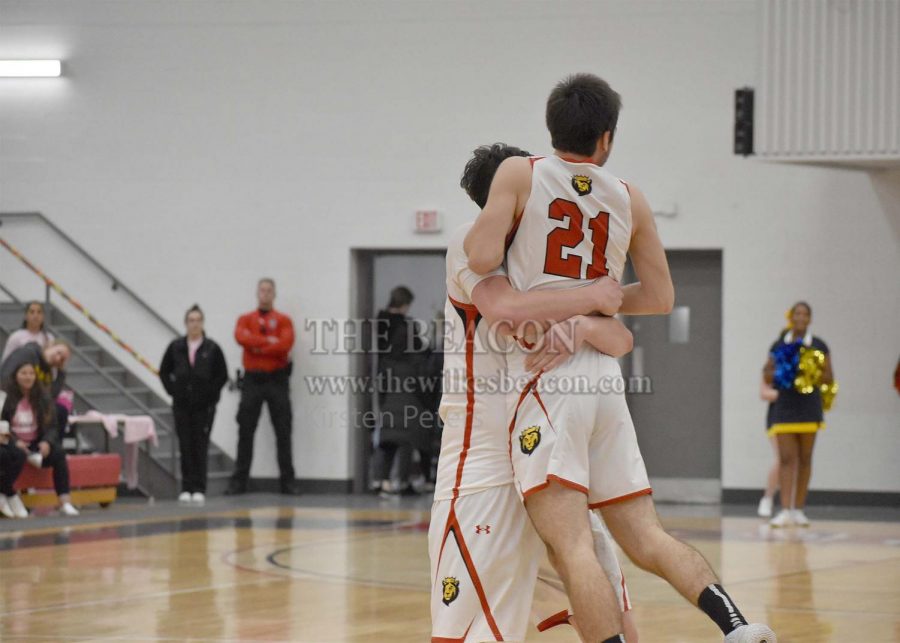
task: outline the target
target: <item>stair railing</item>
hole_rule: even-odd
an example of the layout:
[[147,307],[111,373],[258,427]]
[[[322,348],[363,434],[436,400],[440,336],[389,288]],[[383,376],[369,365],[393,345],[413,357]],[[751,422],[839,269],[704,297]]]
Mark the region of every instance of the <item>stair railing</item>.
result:
[[128,295],[152,317],[159,322],[175,336],[181,335],[178,330],[115,275],[41,212],[0,212],[0,227],[6,222],[26,221],[34,220],[48,227],[92,265],[110,279],[112,290],[116,291],[120,290]]
[[[113,331],[95,317],[53,280],[4,239],[0,236],[0,245],[18,259],[46,284],[48,303],[50,289],[56,292],[86,317],[94,325],[107,335],[154,375],[158,375],[158,370],[145,358],[124,341]],[[172,475],[176,477],[177,466],[175,433],[172,427],[155,413],[149,406],[136,397],[121,383],[107,373],[86,354],[73,344],[69,346],[70,350],[88,364],[115,389],[143,412],[153,418],[156,425],[165,430],[170,436],[170,455],[169,470]],[[16,303],[20,303],[17,297],[0,283],[0,289]],[[79,394],[92,408],[98,407],[89,397]],[[55,331],[54,327],[48,322],[48,330]],[[146,451],[150,451],[149,445],[144,442]],[[58,331],[53,334],[59,335]]]
[[77,300],[68,293],[56,282],[30,261],[16,248],[7,242],[4,238],[0,236],[0,246],[8,251],[44,282],[47,290],[47,303],[49,303],[49,290],[52,289],[77,310],[96,327],[109,337],[119,346],[153,374],[158,376],[158,370],[149,361],[123,340],[111,329],[105,324],[100,321],[92,314]]

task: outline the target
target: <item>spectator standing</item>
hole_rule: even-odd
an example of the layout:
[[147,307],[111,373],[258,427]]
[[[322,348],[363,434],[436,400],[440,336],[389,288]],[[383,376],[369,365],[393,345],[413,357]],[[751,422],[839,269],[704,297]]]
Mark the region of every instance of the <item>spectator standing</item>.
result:
[[182,483],[182,492],[178,498],[181,503],[204,504],[207,484],[207,469],[209,438],[222,388],[228,379],[226,362],[222,351],[218,344],[207,337],[204,331],[204,314],[196,303],[185,314],[186,335],[172,341],[165,352],[160,366],[159,373],[163,386],[172,398],[173,414],[179,442]]
[[[431,432],[422,430],[421,421],[426,412],[423,400],[424,392],[421,385],[426,366],[426,344],[416,330],[414,321],[407,316],[414,297],[410,289],[404,286],[397,286],[392,290],[387,308],[378,313],[377,321],[380,422],[380,427],[373,465],[373,482],[380,483],[380,494],[411,494],[410,477],[413,451],[418,450],[420,454],[429,452]],[[391,480],[391,473],[396,469],[396,485]]]
[[[774,461],[767,475],[764,494],[759,503],[757,511],[758,516],[771,519],[774,500],[774,495],[778,492],[780,483],[780,460],[778,448],[778,437],[771,434],[768,438],[774,457]],[[768,403],[766,421],[767,430],[773,423],[774,404],[778,397],[778,390],[763,380],[760,385],[760,399]]]
[[43,303],[36,301],[31,301],[26,306],[22,327],[11,334],[7,340],[0,358],[1,365],[13,351],[29,343],[37,343],[42,349],[48,347],[55,337],[45,329],[45,313]]
[[237,415],[238,431],[237,457],[234,471],[226,495],[246,494],[253,455],[254,438],[263,403],[267,404],[275,433],[278,463],[280,474],[280,493],[295,496],[298,492],[292,459],[292,410],[289,393],[289,379],[292,369],[290,355],[295,339],[293,324],[290,317],[273,309],[277,286],[272,278],[259,279],[257,288],[258,308],[240,317],[236,324],[235,339],[243,349],[243,364],[245,372],[241,389],[241,398]]
[[21,362],[5,385],[8,396],[0,412],[0,420],[9,422],[12,442],[25,454],[30,465],[41,468],[53,468],[54,487],[60,503],[60,513],[69,516],[76,516],[80,513],[71,503],[68,468],[65,453],[60,445],[54,417],[54,406],[43,385],[39,382],[37,370],[30,362]]

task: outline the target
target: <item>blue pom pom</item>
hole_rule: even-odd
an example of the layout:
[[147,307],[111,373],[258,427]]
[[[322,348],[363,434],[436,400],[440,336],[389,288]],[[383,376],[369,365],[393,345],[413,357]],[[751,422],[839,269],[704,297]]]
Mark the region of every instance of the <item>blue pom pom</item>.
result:
[[774,383],[775,388],[781,390],[785,390],[793,388],[799,365],[800,350],[802,343],[799,340],[790,344],[783,343],[778,346],[772,351],[772,356],[775,364]]

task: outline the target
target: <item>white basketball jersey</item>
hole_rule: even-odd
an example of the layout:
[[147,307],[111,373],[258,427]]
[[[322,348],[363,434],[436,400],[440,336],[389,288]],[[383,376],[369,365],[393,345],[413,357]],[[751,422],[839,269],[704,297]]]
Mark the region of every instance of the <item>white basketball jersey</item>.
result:
[[505,397],[501,387],[506,368],[505,350],[508,344],[504,338],[489,336],[487,323],[472,303],[471,293],[479,282],[493,275],[506,275],[502,269],[480,276],[469,269],[463,243],[471,224],[466,224],[456,231],[449,243],[446,261],[448,298],[445,309],[443,392],[439,411],[444,423],[434,496],[434,500],[447,500],[497,486],[512,483],[513,475],[509,452],[509,439]]
[[632,231],[630,195],[626,184],[601,167],[589,162],[571,162],[556,156],[531,158],[533,172],[530,196],[518,221],[506,258],[506,265],[511,283],[519,290],[578,286],[607,275],[621,282]]

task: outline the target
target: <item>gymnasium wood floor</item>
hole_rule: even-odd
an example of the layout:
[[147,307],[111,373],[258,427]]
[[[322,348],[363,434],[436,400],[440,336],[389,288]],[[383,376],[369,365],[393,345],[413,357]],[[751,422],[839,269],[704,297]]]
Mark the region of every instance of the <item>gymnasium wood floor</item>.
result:
[[[153,507],[115,506],[107,513],[91,509],[74,522],[40,516],[25,522],[0,521],[0,641],[292,641],[310,643],[354,641],[403,643],[429,641],[427,531],[427,501],[399,507],[388,502],[335,497],[313,501],[314,506],[287,503],[274,496],[246,496],[237,504],[216,498],[206,508],[190,509],[163,502]],[[698,548],[713,564],[746,614],[772,624],[782,643],[900,642],[900,522],[814,520],[812,529],[772,532],[755,518],[712,516],[707,508],[659,508],[666,527]],[[664,583],[623,562],[635,605],[635,612],[642,643],[698,643],[723,641],[714,628]],[[570,629],[561,628],[527,639],[549,643],[577,640]]]

